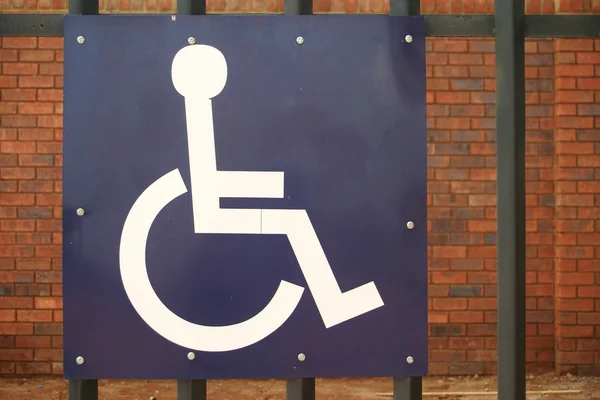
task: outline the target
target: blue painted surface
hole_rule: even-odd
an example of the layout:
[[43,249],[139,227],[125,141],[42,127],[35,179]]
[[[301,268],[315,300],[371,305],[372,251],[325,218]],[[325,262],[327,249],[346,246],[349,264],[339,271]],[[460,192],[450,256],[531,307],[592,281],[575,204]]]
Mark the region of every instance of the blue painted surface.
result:
[[[356,376],[421,376],[427,374],[427,279],[425,56],[424,21],[419,17],[359,16],[188,16],[112,16],[66,16],[65,21],[64,163],[64,372],[67,379],[98,378],[260,378]],[[190,185],[183,97],[176,92],[171,81],[171,63],[176,52],[186,45],[189,36],[219,49],[229,62],[227,87],[213,101],[217,162],[220,170],[285,171],[285,199],[221,199],[221,207],[306,208],[343,292],[374,280],[385,306],[326,330],[285,235],[194,235],[190,191],[166,206],[151,228],[146,255],[150,280],[157,294],[172,311],[191,322],[212,325],[227,325],[250,318],[267,304],[282,279],[306,288],[298,307],[284,326],[262,341],[240,350],[221,353],[197,352],[194,362],[185,358],[189,350],[169,342],[150,328],[137,314],[125,294],[119,271],[119,243],[123,223],[134,201],[157,178],[178,167],[189,189]],[[78,206],[87,210],[83,218],[74,214]],[[83,366],[74,362],[78,355],[86,357]],[[416,222],[413,231],[405,228],[408,220]],[[306,40],[301,47],[294,42],[299,35]],[[408,33],[415,39],[409,45],[403,39]],[[80,34],[87,40],[81,46],[75,40]],[[415,363],[409,366],[404,359],[413,355]],[[298,362],[298,353],[306,353],[306,361]]]

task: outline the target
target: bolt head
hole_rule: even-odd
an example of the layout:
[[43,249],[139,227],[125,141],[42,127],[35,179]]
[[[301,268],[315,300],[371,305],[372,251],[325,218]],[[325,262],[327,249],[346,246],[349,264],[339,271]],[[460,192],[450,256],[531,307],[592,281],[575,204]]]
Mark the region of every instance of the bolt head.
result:
[[415,227],[415,225],[413,221],[408,221],[407,223],[407,227],[410,231],[411,230]]
[[77,39],[77,43],[79,44],[83,44],[85,42],[85,38],[82,36],[78,36]]
[[296,39],[296,43],[299,45],[302,45],[304,42],[304,38],[302,36],[298,36]]
[[411,43],[413,41],[413,37],[411,35],[407,35],[405,36],[405,40],[407,43]]
[[190,352],[187,354],[187,358],[190,360],[194,360],[196,356],[195,355],[193,352]]
[[83,208],[79,208],[76,210],[76,214],[79,216],[83,216],[85,213],[85,212]]
[[193,37],[189,37],[188,40],[188,44],[193,45],[196,43],[196,39]]
[[304,353],[300,353],[298,356],[298,360],[301,362],[305,361],[306,357]]
[[412,356],[408,356],[406,359],[406,362],[409,364],[413,364],[414,362],[414,358]]
[[82,356],[78,356],[76,359],[76,363],[79,365],[82,365],[84,362],[84,358]]

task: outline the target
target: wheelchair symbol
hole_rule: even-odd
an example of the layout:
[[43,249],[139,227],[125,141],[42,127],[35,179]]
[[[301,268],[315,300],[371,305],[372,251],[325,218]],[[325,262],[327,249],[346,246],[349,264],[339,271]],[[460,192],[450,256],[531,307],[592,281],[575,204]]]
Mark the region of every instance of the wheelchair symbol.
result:
[[[223,54],[215,48],[207,45],[191,45],[181,49],[175,56],[172,63],[172,81],[175,88],[184,98],[186,119],[194,229],[195,233],[212,234],[279,234],[287,236],[326,328],[336,325],[383,306],[383,302],[375,285],[371,282],[342,293],[306,211],[301,209],[220,209],[219,197],[270,198],[284,198],[284,172],[222,171],[217,169],[211,99],[219,94],[225,86],[227,78],[227,65]],[[155,218],[167,204],[188,191],[179,171],[175,169],[160,177],[145,190],[134,203],[125,220],[120,245],[120,272],[127,296],[140,317],[154,330],[166,339],[186,348],[209,352],[230,351],[249,346],[265,338],[284,324],[299,304],[304,288],[283,280],[269,303],[253,317],[240,323],[224,326],[204,326],[184,320],[169,310],[154,292],[148,276],[145,257],[148,234]]]

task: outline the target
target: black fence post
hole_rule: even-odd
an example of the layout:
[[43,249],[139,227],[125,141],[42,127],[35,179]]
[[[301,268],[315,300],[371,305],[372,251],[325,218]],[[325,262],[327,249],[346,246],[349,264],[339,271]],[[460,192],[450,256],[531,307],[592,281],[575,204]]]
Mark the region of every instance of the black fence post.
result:
[[[207,400],[207,381],[199,379],[182,379],[177,381],[177,400]],[[177,14],[186,15],[206,15],[206,0],[177,0]]]
[[[422,400],[422,377],[393,377],[393,400]],[[390,0],[390,15],[397,16],[416,16],[420,15],[420,0]]]
[[315,400],[315,378],[301,378],[299,379],[288,379],[286,382],[286,400]]
[[311,15],[313,12],[313,5],[312,0],[284,0],[284,15]]
[[[68,400],[98,400],[98,380],[94,379],[87,379],[83,380],[68,380]],[[99,0],[68,0],[68,13],[74,15],[97,15],[99,12]],[[73,362],[76,360],[64,360],[64,362]],[[68,38],[73,40],[75,38]]]
[[207,380],[198,380],[192,379],[190,380],[177,380],[177,400],[206,400],[207,396]]
[[525,224],[525,66],[524,58],[525,32],[524,0],[504,0],[495,2],[496,46],[496,119],[497,141],[497,195],[498,257],[498,400],[525,400],[525,337],[526,333],[525,300],[526,279]]
[[68,13],[75,15],[95,15],[99,13],[99,0],[69,0],[68,3]]
[[98,400],[98,380],[92,379],[88,380],[70,380],[68,383],[68,400]]
[[[298,379],[287,379],[286,384],[286,400],[315,400],[315,378],[300,378]],[[313,12],[313,5],[312,0],[284,0],[284,15],[311,15]]]

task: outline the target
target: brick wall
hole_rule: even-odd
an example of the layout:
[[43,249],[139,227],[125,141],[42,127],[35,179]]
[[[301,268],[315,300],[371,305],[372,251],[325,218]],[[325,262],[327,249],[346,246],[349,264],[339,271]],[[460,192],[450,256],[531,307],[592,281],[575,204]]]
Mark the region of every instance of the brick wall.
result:
[[[528,40],[526,45],[527,157],[527,357],[530,371],[557,371],[600,375],[600,40]],[[481,374],[496,373],[496,194],[495,171],[494,41],[489,39],[437,39],[427,40],[428,160],[429,251],[430,257],[430,374]],[[0,44],[0,375],[62,374],[61,226],[62,106],[62,38],[4,38]],[[492,0],[422,0],[423,13],[493,13]],[[600,12],[600,0],[528,0],[526,9],[531,13]],[[175,0],[101,0],[101,12],[172,12],[175,8]],[[387,0],[315,0],[315,10],[322,12],[389,12]],[[210,11],[282,12],[282,0],[209,0]],[[0,12],[66,12],[66,0],[0,0]]]

